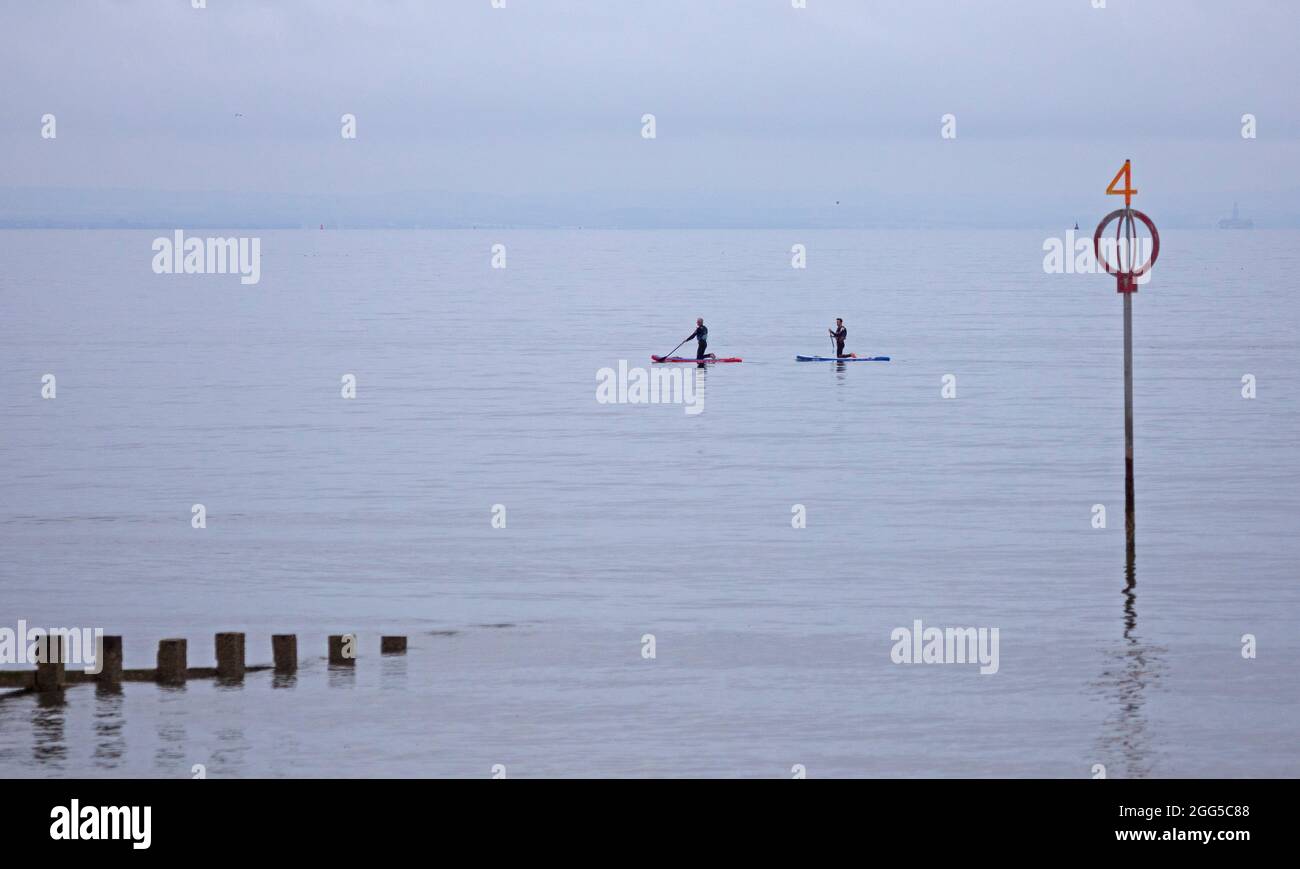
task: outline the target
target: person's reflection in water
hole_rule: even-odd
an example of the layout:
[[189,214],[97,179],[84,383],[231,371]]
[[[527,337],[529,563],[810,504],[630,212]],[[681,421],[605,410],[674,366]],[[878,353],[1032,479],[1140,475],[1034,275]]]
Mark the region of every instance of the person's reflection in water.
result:
[[687,416],[696,416],[704,411],[707,390],[708,366],[697,366],[695,371],[683,371],[682,393],[681,397],[685,406],[684,409]]
[[116,769],[125,755],[126,745],[124,734],[124,695],[120,685],[100,684],[95,689],[94,725],[95,743],[93,762],[96,767],[102,769]]

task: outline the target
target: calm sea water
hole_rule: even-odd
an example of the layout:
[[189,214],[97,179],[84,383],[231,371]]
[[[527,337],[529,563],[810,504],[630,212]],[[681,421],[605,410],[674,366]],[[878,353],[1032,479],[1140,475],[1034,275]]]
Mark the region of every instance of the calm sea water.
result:
[[[509,776],[787,776],[802,763],[810,776],[1090,776],[1103,763],[1109,776],[1300,776],[1300,549],[1298,232],[1168,232],[1155,278],[1135,297],[1138,532],[1135,583],[1124,576],[1121,300],[1107,276],[1043,274],[1043,232],[262,232],[262,283],[225,276],[154,276],[150,232],[10,231],[0,233],[0,625],[95,626],[125,637],[126,666],[151,666],[159,637],[188,637],[191,666],[210,666],[214,631],[247,631],[250,663],[269,662],[271,633],[298,633],[303,667],[295,680],[251,673],[242,686],[71,688],[61,697],[0,699],[0,776],[188,776],[201,763],[209,776],[488,776],[501,763]],[[669,351],[700,317],[707,319],[713,350],[746,362],[704,371],[704,413],[690,416],[680,405],[599,405],[596,371]],[[890,631],[919,619],[927,626],[999,628],[1000,671],[982,676],[974,666],[892,664]],[[825,353],[833,317],[847,320],[850,350],[894,356],[890,365],[795,364],[794,353]],[[362,654],[352,672],[326,666],[325,636],[356,630]],[[379,657],[379,633],[409,635],[406,657]],[[807,270],[789,267],[794,243],[808,245]],[[507,269],[489,268],[492,244],[507,245]],[[57,375],[57,399],[40,398],[43,374]],[[340,377],[356,374],[357,398],[340,398]],[[190,527],[195,503],[206,505],[207,529]],[[1242,658],[1242,635],[1257,637],[1258,657]],[[1093,504],[1107,507],[1107,528],[1093,529]],[[506,528],[491,527],[493,504],[506,506]],[[1241,397],[1245,374],[1255,375],[1258,398]],[[807,528],[792,528],[793,505],[805,505]],[[643,658],[643,635],[654,634],[656,657]],[[950,373],[958,395],[940,396]]]

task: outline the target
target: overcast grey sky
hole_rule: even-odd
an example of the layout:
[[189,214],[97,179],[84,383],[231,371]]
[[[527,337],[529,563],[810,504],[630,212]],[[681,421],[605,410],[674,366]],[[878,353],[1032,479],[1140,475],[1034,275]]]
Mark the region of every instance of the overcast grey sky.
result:
[[[96,188],[115,191],[217,191],[226,193],[353,194],[446,191],[516,197],[545,193],[613,205],[685,201],[743,205],[750,197],[782,194],[791,201],[918,202],[926,213],[950,210],[1074,207],[1097,196],[1126,156],[1134,159],[1142,206],[1193,209],[1198,194],[1238,195],[1264,213],[1300,215],[1299,3],[1289,0],[1108,0],[1101,10],[1090,0],[809,0],[804,10],[782,0],[512,0],[501,10],[486,0],[212,0],[200,11],[184,0],[3,0],[0,15],[0,188]],[[358,139],[341,139],[339,117],[347,111],[358,117]],[[940,116],[957,115],[957,139],[940,139]],[[57,140],[40,138],[40,118],[57,116]],[[1240,117],[1258,117],[1258,139],[1242,139]],[[641,138],[641,115],[656,114],[657,139]]]

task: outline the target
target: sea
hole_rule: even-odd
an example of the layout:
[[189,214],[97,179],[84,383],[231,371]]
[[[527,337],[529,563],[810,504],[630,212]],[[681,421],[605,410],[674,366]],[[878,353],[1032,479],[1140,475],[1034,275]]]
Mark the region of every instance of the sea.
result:
[[[0,693],[0,777],[941,777],[1300,777],[1300,351],[1300,231],[1165,230],[1152,278],[1132,297],[1136,514],[1132,560],[1125,533],[1122,296],[1105,273],[1048,273],[1045,247],[1064,227],[1033,230],[185,230],[189,236],[257,238],[261,275],[155,273],[153,244],[174,230],[11,230],[0,232],[0,636],[20,625],[98,630],[122,637],[127,668],[152,667],[160,638],[187,638],[190,667],[212,667],[215,632],[245,632],[248,664],[270,664],[272,634],[298,635],[298,673],[249,672],[242,681],[70,686],[63,693]],[[694,404],[598,391],[613,371],[641,380],[699,319],[709,327],[709,351],[744,362],[682,369]],[[955,647],[910,654],[930,632],[981,631],[997,661],[956,660]],[[795,354],[828,354],[835,317],[848,327],[847,352],[892,357],[889,363],[796,363]],[[327,636],[355,634],[354,663],[328,664]],[[380,655],[380,635],[407,636],[405,655]]]

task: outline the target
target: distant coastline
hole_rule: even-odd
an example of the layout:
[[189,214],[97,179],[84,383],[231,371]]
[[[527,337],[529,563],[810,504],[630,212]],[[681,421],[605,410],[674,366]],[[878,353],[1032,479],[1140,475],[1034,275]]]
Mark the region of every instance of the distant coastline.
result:
[[[606,229],[1051,229],[1076,220],[1089,232],[1097,203],[1028,196],[1015,205],[938,195],[904,197],[863,190],[839,193],[741,192],[629,192],[625,194],[569,193],[521,196],[433,191],[415,191],[381,194],[280,194],[90,189],[0,188],[0,229],[172,229],[177,228],[324,229]],[[1225,194],[1199,193],[1160,203],[1161,227],[1193,229],[1221,227]],[[1252,228],[1300,228],[1300,190],[1253,195]]]

